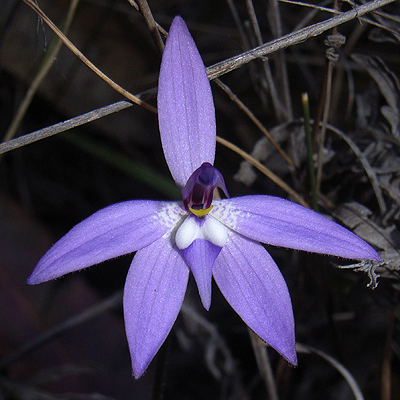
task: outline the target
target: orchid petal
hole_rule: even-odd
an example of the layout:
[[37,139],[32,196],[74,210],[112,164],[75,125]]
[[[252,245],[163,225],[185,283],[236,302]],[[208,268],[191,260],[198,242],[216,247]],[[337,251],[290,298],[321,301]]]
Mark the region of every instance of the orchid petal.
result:
[[162,237],[153,244],[138,251],[134,258],[126,279],[123,302],[124,308],[125,327],[130,350],[135,378],[139,378],[143,373],[167,337],[176,319],[182,304],[187,286],[189,269],[176,248],[171,245],[170,238]]
[[214,163],[216,137],[215,112],[211,89],[202,59],[190,34],[185,23],[181,17],[175,17],[171,25],[162,60],[159,78],[158,97],[158,104],[159,126],[162,144],[166,160],[172,175],[177,184],[180,188],[184,187],[191,174],[205,162]]
[[177,223],[185,212],[176,202],[163,202],[144,200],[134,200],[115,204],[100,210],[77,225],[56,243],[52,247],[41,259],[28,279],[27,284],[36,284],[60,277],[65,274],[85,268],[112,258],[130,253],[147,246],[162,236]]
[[365,259],[380,260],[378,253],[367,243],[351,232],[338,224],[315,212],[290,201],[277,197],[262,195],[254,195],[235,198],[213,202],[214,207],[210,214],[233,230],[248,238],[267,244],[352,259]]
[[295,365],[297,361],[295,346],[294,320],[291,302],[287,287],[282,274],[269,254],[260,244],[232,232],[227,243],[223,248],[214,265],[213,274],[215,280],[226,300],[250,328],[291,363]]
[[208,312],[211,302],[212,276],[212,271],[215,260],[220,252],[221,251],[221,247],[215,245],[204,239],[196,239],[190,246],[185,249],[181,250],[182,257],[183,257],[192,272],[196,282],[201,300],[204,307]]

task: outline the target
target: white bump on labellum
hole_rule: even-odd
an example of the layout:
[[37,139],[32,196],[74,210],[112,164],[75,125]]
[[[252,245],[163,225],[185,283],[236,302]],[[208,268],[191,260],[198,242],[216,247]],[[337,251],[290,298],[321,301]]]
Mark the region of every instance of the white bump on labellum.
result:
[[207,216],[201,227],[198,220],[195,216],[188,216],[178,229],[175,236],[175,243],[180,250],[186,249],[188,247],[197,239],[204,239],[217,246],[222,247],[225,245],[228,237],[228,228],[211,216]]
[[190,245],[197,237],[199,233],[200,229],[197,223],[196,219],[189,216],[181,225],[178,229],[175,236],[175,242],[178,248],[182,250],[190,246]]
[[227,240],[228,236],[228,228],[220,222],[212,217],[208,217],[202,227],[202,231],[205,239],[206,239],[213,244],[223,248]]

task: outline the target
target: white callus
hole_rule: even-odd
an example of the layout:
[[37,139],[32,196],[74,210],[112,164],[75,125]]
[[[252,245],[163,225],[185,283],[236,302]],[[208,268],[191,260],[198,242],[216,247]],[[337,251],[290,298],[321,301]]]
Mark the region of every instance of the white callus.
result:
[[195,216],[189,215],[177,230],[175,237],[175,243],[180,250],[186,249],[188,247],[197,239],[204,239],[217,246],[222,247],[224,246],[228,238],[228,228],[216,219],[209,215],[204,218],[204,221],[199,219]]

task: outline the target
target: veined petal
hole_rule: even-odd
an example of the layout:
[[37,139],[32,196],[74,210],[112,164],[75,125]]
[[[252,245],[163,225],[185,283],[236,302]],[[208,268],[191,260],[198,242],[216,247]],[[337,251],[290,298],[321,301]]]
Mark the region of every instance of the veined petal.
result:
[[213,272],[214,279],[228,302],[250,328],[265,341],[276,350],[292,364],[297,364],[295,345],[294,319],[291,302],[287,287],[282,275],[272,258],[260,244],[232,232],[227,242],[215,262]]
[[202,303],[205,309],[209,310],[211,302],[212,274],[213,265],[221,249],[225,244],[228,238],[229,229],[214,218],[208,215],[203,218],[199,218],[194,215],[189,215],[182,223],[177,230],[175,234],[175,242],[187,264],[190,268],[194,276]]
[[215,260],[220,252],[222,247],[217,246],[205,239],[195,239],[190,246],[182,250],[181,251],[182,256],[192,272],[196,282],[201,300],[203,305],[206,310],[209,310],[211,302],[212,276],[212,272]]
[[52,247],[41,259],[28,279],[27,284],[36,284],[56,278],[68,273],[82,269],[109,259],[136,251],[154,242],[175,226],[179,220],[185,213],[178,203],[143,200],[134,200],[115,204],[100,210],[77,225],[58,241]]
[[172,246],[170,238],[162,237],[153,244],[138,251],[134,258],[127,276],[124,292],[124,297],[123,301],[124,309],[125,327],[130,350],[135,378],[139,378],[143,373],[167,337],[177,317],[183,301],[188,281],[189,269],[176,248]]
[[214,163],[216,139],[215,112],[211,89],[201,57],[184,21],[178,16],[172,21],[162,60],[159,78],[158,95],[158,106],[159,126],[162,144],[166,160],[173,177],[180,188],[184,187],[191,174],[205,162]]
[[262,195],[246,196],[212,202],[214,206],[210,214],[233,230],[248,238],[267,244],[352,259],[365,259],[380,260],[378,253],[366,242],[345,228],[321,215],[304,207],[290,201],[277,197]]

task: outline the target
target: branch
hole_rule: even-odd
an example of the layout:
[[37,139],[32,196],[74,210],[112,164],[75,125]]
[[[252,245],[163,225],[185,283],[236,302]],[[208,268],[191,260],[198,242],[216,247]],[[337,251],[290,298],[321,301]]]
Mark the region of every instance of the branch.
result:
[[317,36],[330,29],[382,7],[395,1],[396,0],[374,0],[363,5],[356,7],[351,10],[333,17],[329,19],[309,26],[283,36],[241,54],[225,60],[212,66],[207,69],[209,79],[212,80],[220,76],[236,69],[246,64],[255,59],[263,57],[274,52],[305,41],[311,37]]
[[[208,78],[213,80],[248,63],[254,59],[261,58],[278,50],[303,42],[311,37],[317,36],[334,27],[359,17],[395,1],[396,0],[373,0],[373,1],[357,7],[350,11],[335,16],[325,21],[314,24],[291,33],[233,57],[216,64],[207,68]],[[0,145],[0,154],[5,153],[12,150],[78,126],[129,107],[133,104],[126,101],[120,101],[55,125],[23,136],[9,141]],[[136,103],[143,104],[141,95],[131,96],[130,101],[133,97]],[[156,94],[156,89],[154,88],[145,93]],[[22,0],[31,6],[30,0]],[[72,45],[69,41],[69,47]]]

